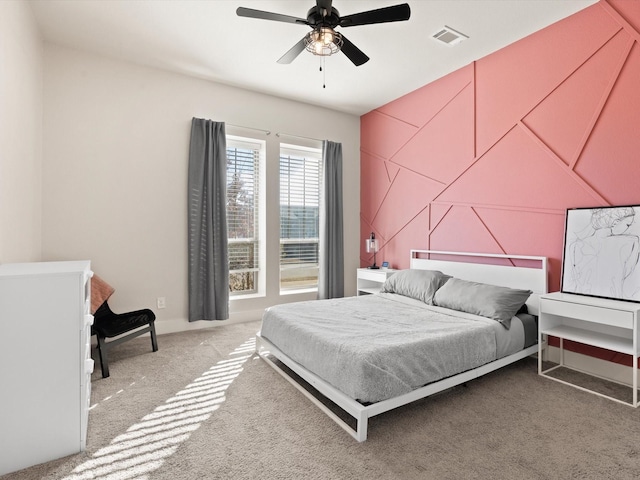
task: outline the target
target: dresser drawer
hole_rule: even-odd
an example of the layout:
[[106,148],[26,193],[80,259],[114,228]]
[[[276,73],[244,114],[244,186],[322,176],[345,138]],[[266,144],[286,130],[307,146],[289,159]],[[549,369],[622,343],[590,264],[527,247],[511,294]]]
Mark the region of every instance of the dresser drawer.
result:
[[545,314],[555,315],[573,318],[585,321],[629,329],[633,329],[633,312],[617,310],[613,309],[563,301],[559,301],[542,298],[540,304],[540,311]]
[[85,321],[83,330],[81,330],[80,339],[80,360],[82,361],[86,359],[91,357],[91,326],[93,323],[93,315],[85,315],[84,318]]

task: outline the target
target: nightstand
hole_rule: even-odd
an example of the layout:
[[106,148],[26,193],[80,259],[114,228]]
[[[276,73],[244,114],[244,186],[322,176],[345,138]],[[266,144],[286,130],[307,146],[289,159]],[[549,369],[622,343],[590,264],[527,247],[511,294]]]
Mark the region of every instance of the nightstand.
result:
[[379,269],[357,268],[357,296],[362,295],[379,293],[382,286],[388,277],[394,274],[397,271],[393,269]]
[[[637,365],[640,354],[640,336],[638,328],[638,322],[640,315],[640,305],[636,303],[556,292],[540,296],[538,373],[549,378],[634,407],[638,407],[638,372]],[[546,373],[563,366],[569,368],[564,363],[563,340],[569,340],[630,355],[633,360],[631,387],[632,391],[632,399],[630,403],[554,378]],[[560,342],[560,362],[557,366],[544,370],[542,360],[543,348],[547,347],[546,336],[558,337]]]

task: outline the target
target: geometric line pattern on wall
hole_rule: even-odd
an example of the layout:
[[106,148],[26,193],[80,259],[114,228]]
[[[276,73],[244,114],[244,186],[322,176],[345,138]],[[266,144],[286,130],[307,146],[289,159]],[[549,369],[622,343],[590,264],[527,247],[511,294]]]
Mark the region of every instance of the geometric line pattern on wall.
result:
[[608,201],[603,197],[587,182],[561,159],[552,151],[550,147],[531,131],[524,123],[520,122],[519,125],[524,132],[528,134],[532,141],[548,154],[549,158],[555,161],[559,168],[565,172],[568,176],[572,177],[575,182],[582,187],[592,200],[593,201],[580,201],[576,196],[574,199],[575,206],[605,206],[609,205]]
[[[382,204],[372,220],[372,224],[384,239],[389,239],[393,237],[399,232],[430,203],[443,188],[441,184],[422,176],[413,174],[407,170],[401,169],[392,184]],[[411,198],[411,202],[407,202],[407,198]]]
[[630,55],[635,42],[630,37],[625,47],[624,53],[620,58],[618,66],[613,69],[615,74],[612,78],[598,106],[597,111],[594,115],[582,140],[579,144],[574,155],[574,157],[570,162],[570,167],[574,170],[588,140],[595,127],[595,125],[601,114],[605,106],[607,101],[610,97],[614,87],[618,80],[627,59]]
[[453,204],[442,204],[435,201],[430,204],[431,208],[429,226],[429,230],[430,232],[436,229],[440,223],[451,209],[453,208]]
[[[383,159],[389,159],[416,133],[417,128],[399,119],[374,110],[361,118],[361,138],[360,142],[362,151],[375,155]],[[379,133],[384,131],[384,135]]]
[[[379,262],[383,260],[387,260],[393,268],[404,269],[409,268],[409,253],[411,249],[429,249],[429,223],[430,207],[428,206],[420,212],[398,231],[396,235],[388,239],[384,239],[378,256]],[[370,264],[371,260],[365,252],[361,259],[364,259],[364,264]]]
[[387,172],[387,176],[390,183],[394,180],[398,173],[400,169],[401,168],[396,165],[390,162],[386,161],[385,162],[385,168]]
[[[462,91],[455,93],[454,97],[446,103],[446,108],[444,108],[415,134],[394,156],[391,161],[428,178],[434,179],[447,185],[458,175],[460,171],[469,166],[474,157],[474,123],[473,100],[473,86],[469,83]],[[458,125],[456,129],[451,129],[452,124]]]
[[[409,248],[457,249],[548,256],[550,264],[550,289],[558,289],[562,253],[564,212],[566,208],[640,202],[638,183],[640,142],[640,94],[637,86],[640,75],[640,37],[634,25],[640,25],[640,9],[623,2],[601,2],[561,21],[363,116],[362,175],[361,189],[379,188],[375,201],[362,207],[362,217],[386,240],[386,259],[394,264],[405,265]],[[367,169],[374,164],[373,158],[387,160],[386,165],[400,167],[391,184],[377,181]],[[403,129],[387,128],[395,120]]]
[[640,97],[638,93],[640,82],[640,44],[635,42],[626,62],[608,99],[575,168],[576,173],[584,178],[613,205],[640,203],[639,183],[640,173]]
[[382,204],[391,186],[395,176],[391,177],[392,174],[387,167],[387,162],[362,152],[361,157],[361,183],[364,187],[360,189],[360,194],[361,216],[372,223],[376,213]]
[[569,166],[573,166],[586,141],[587,133],[591,131],[621,69],[630,47],[628,34],[621,31],[608,42],[557,87],[522,120],[524,124],[547,145],[553,145],[554,152]]
[[635,41],[640,43],[640,2],[624,0],[608,0],[605,2],[601,2],[599,5],[620,25],[631,35],[634,37]]
[[467,252],[480,252],[501,254],[505,252],[490,231],[489,231],[471,206],[452,206],[438,223],[435,229],[430,232],[430,248],[436,250]]
[[498,208],[476,207],[475,211],[502,249],[512,255],[527,255],[531,252],[536,252],[536,255],[544,256],[550,259],[550,284],[559,285],[560,263],[556,253],[561,250],[563,246],[565,216],[563,212],[554,213],[520,210],[511,210]]
[[511,128],[515,120],[520,120],[620,30],[620,26],[596,4],[477,61],[476,66],[476,83],[477,155],[482,154]]
[[566,204],[578,203],[583,206],[593,204],[593,197],[586,192],[582,185],[575,181],[572,174],[563,162],[557,162],[552,158],[520,128],[516,126],[441,194],[438,198],[440,202],[470,204],[480,206],[495,206],[508,205],[513,208],[532,210],[564,210]]
[[[375,110],[395,118],[400,118],[404,121],[419,128],[423,127],[441,111],[446,105],[453,98],[467,86],[473,82],[473,65],[468,65],[446,76],[446,81],[440,82],[434,85],[428,85]],[[422,108],[414,108],[417,103]]]

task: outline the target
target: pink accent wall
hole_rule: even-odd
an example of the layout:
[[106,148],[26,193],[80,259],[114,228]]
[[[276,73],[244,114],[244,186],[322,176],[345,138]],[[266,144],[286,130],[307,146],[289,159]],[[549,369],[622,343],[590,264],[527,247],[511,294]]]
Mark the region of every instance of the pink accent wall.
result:
[[565,210],[571,207],[630,204],[640,204],[640,1],[605,0],[377,109],[361,116],[361,265],[373,263],[364,248],[364,239],[374,230],[382,245],[377,262],[388,261],[395,268],[409,268],[409,250],[413,248],[548,256],[550,260],[550,291],[559,290],[563,243]]

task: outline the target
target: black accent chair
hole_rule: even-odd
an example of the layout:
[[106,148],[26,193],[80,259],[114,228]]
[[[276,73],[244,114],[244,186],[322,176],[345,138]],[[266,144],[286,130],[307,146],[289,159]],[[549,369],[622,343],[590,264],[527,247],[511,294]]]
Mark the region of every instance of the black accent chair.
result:
[[[96,334],[103,379],[109,377],[109,372],[107,355],[107,351],[112,347],[125,341],[132,339],[150,331],[152,348],[154,352],[158,350],[157,340],[154,322],[155,322],[155,314],[149,309],[144,309],[126,313],[118,314],[112,312],[106,300],[96,311],[94,315],[94,323],[92,327],[92,334]],[[128,332],[132,332],[127,335],[108,342],[105,339],[122,335]]]

